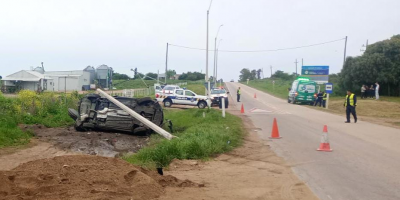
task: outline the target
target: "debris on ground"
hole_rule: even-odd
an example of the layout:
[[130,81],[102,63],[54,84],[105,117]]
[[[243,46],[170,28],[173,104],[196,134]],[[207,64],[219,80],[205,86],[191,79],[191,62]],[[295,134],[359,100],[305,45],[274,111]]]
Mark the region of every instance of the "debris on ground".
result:
[[148,136],[139,135],[124,133],[123,134],[112,132],[82,132],[76,131],[73,127],[61,128],[47,128],[40,125],[20,125],[21,130],[29,130],[35,135],[38,140],[51,143],[56,147],[66,151],[77,152],[81,154],[96,155],[108,157],[119,157],[126,153],[132,153],[136,152],[148,144]]
[[164,194],[166,187],[204,187],[188,180],[183,181],[171,176],[162,176],[153,171],[148,171],[117,158],[108,158],[99,156],[81,155],[68,155],[45,159],[37,160],[22,164],[14,169],[9,171],[0,171],[0,199],[10,199],[8,200],[27,199],[56,200],[61,199],[79,200],[88,199],[93,200],[98,199],[129,200],[150,199],[157,198]]

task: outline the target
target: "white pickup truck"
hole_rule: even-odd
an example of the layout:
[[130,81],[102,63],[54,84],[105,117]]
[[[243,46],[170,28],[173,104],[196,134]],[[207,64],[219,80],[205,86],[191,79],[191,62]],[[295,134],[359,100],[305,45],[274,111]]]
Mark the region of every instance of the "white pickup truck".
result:
[[169,107],[173,104],[188,105],[198,106],[198,108],[202,109],[206,107],[207,107],[207,97],[205,96],[198,95],[192,91],[191,90],[181,89],[175,89],[172,94],[156,94],[156,98],[158,102],[163,102],[165,107]]

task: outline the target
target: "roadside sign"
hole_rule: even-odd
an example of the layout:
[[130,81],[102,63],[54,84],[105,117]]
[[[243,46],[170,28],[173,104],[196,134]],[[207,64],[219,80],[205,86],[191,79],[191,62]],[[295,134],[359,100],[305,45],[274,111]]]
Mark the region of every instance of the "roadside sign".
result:
[[329,79],[329,66],[302,66],[302,75],[300,76],[308,78],[312,81],[314,81],[318,83],[319,84],[328,83]]
[[325,92],[329,94],[331,94],[333,91],[333,84],[331,83],[326,83],[325,88]]

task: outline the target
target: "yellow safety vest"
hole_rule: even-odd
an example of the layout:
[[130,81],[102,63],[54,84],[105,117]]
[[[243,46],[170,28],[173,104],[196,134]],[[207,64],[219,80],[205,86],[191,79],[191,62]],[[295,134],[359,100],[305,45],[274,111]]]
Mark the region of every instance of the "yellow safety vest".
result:
[[324,92],[323,95],[323,100],[327,100],[327,93]]
[[[350,105],[350,106],[354,106],[354,94],[351,94],[349,99]],[[347,105],[347,101],[348,95],[346,95],[344,106],[346,107]]]
[[241,92],[239,88],[237,91],[237,95],[238,93],[240,96]]

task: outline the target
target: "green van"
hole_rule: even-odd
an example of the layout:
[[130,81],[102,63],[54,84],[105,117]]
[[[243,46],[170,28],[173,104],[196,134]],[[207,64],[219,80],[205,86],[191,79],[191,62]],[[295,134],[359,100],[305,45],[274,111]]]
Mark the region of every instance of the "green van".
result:
[[316,82],[312,81],[309,80],[309,79],[299,78],[293,82],[291,87],[289,90],[288,99],[288,103],[292,103],[295,104],[296,102],[313,104],[315,99],[315,94],[317,93],[316,88]]

